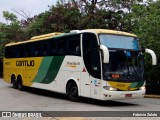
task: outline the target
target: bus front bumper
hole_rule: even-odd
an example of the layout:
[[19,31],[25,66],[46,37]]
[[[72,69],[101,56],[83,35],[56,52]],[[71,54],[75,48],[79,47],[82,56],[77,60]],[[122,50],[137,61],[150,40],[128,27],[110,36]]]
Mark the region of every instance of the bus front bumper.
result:
[[145,94],[145,91],[147,90],[143,90],[131,91],[111,91],[105,90],[103,91],[102,100],[113,100],[128,99],[134,99],[143,98]]

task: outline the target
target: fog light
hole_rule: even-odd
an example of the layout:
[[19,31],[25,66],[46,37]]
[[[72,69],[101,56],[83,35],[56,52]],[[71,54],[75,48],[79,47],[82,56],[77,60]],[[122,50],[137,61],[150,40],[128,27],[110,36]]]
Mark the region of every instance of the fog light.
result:
[[102,87],[106,90],[113,91],[117,91],[117,89],[110,86],[104,86]]

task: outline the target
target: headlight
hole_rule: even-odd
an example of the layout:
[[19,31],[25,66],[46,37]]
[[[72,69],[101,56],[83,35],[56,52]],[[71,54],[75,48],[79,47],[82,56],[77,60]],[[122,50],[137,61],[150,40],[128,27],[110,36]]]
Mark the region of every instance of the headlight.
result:
[[106,90],[113,91],[117,91],[117,89],[110,86],[104,86],[102,87]]
[[145,86],[143,86],[138,89],[142,90],[145,90]]

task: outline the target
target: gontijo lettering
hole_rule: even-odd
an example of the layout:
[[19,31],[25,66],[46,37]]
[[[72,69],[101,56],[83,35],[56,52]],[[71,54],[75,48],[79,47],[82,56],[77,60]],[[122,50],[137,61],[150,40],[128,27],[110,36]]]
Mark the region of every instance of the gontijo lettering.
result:
[[32,66],[33,67],[35,63],[34,60],[19,60],[17,61],[16,62],[16,66]]

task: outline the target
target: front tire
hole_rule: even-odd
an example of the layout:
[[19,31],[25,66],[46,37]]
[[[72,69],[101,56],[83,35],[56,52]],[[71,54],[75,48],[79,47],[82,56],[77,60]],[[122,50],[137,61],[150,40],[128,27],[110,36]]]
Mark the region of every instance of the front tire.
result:
[[75,85],[77,84],[73,82],[71,83],[67,86],[67,93],[68,97],[70,100],[75,102],[79,100],[78,89],[77,85]]

